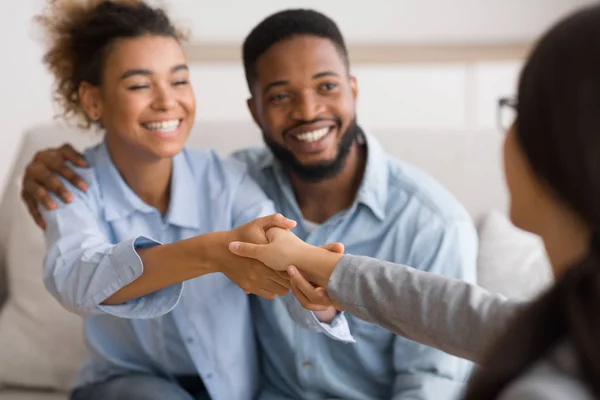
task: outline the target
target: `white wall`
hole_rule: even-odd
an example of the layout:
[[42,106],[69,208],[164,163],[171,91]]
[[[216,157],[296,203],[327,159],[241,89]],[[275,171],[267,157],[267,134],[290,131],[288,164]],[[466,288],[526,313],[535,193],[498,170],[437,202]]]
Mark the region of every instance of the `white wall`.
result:
[[205,40],[241,41],[251,28],[268,14],[285,8],[298,7],[313,8],[325,13],[336,21],[350,42],[433,42],[437,43],[494,42],[520,41],[533,39],[550,24],[570,10],[591,2],[591,0],[379,0],[359,1],[337,0],[264,0],[248,2],[241,0],[221,0],[217,3],[207,0],[178,0],[174,1],[156,0],[167,4],[174,17],[191,28],[195,38]]
[[31,124],[50,120],[53,115],[50,90],[52,80],[40,62],[42,50],[31,38],[31,19],[42,0],[20,0],[19,2],[7,1],[0,1],[0,47],[3,55],[0,64],[0,128],[0,194],[4,185],[5,178],[12,163],[15,151],[20,143],[21,135],[24,129]]
[[[507,42],[526,40],[536,37],[557,18],[576,6],[591,2],[587,0],[415,0],[370,0],[366,8],[364,2],[351,3],[345,0],[316,1],[266,0],[251,2],[244,0],[222,0],[217,3],[204,0],[163,0],[178,21],[191,29],[196,40],[240,42],[253,25],[270,13],[283,8],[300,6],[315,8],[336,19],[349,42],[426,42],[430,43]],[[477,130],[494,132],[496,99],[499,95],[512,95],[521,60],[504,63],[408,65],[355,65],[352,70],[359,80],[360,95],[359,106],[360,121],[373,127],[394,127],[424,131],[448,131]],[[0,64],[0,161],[0,193],[3,187],[24,130],[33,125],[51,120],[54,114],[51,100],[51,79],[41,63],[42,49],[40,42],[35,41],[32,20],[45,0],[20,0],[16,2],[0,0],[0,47],[4,55]],[[192,65],[192,79],[198,99],[198,118],[207,120],[224,119],[242,120],[248,118],[245,102],[247,91],[241,66],[230,64]]]

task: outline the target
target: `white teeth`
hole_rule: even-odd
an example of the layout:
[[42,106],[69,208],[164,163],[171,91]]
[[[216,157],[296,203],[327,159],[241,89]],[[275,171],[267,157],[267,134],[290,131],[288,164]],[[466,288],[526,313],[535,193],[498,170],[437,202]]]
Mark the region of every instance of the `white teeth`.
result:
[[179,126],[181,120],[169,120],[171,121],[153,122],[144,124],[145,127],[150,130],[163,133],[174,132]]
[[329,126],[325,128],[323,128],[309,132],[304,133],[296,135],[294,136],[299,140],[307,142],[314,142],[319,140],[323,138],[330,130]]

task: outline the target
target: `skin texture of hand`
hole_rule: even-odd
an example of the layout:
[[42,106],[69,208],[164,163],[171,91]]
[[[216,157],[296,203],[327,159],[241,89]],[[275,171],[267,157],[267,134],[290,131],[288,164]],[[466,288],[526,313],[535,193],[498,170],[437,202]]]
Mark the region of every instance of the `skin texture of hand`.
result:
[[[329,297],[325,289],[321,287],[316,287],[302,276],[295,266],[290,266],[287,271],[291,279],[291,290],[296,298],[303,307],[316,313],[325,310],[329,310],[333,309],[339,311],[344,311],[341,307],[332,301]],[[321,321],[325,323],[329,321]]]
[[[311,311],[320,312],[328,310],[332,307],[339,309],[329,298],[323,288],[314,286],[325,286],[343,251],[343,245],[339,243],[328,244],[319,248],[307,244],[301,240],[290,231],[275,228],[267,231],[266,236],[270,244],[257,244],[241,242],[232,242],[228,248],[235,254],[259,260],[269,267],[280,271],[287,270],[289,275],[292,279],[292,292],[303,306]],[[289,267],[296,264],[299,268]]]
[[[272,299],[277,295],[284,296],[290,289],[289,277],[285,271],[274,271],[259,261],[234,255],[225,251],[222,258],[219,262],[221,271],[231,280],[239,286],[247,293],[253,293],[265,298]],[[287,219],[280,214],[275,214],[257,219],[232,230],[229,239],[257,244],[268,244],[267,232],[275,228],[287,232],[296,225],[295,221]]]
[[59,148],[51,148],[38,152],[26,168],[22,183],[21,196],[35,222],[41,229],[45,229],[45,223],[38,209],[39,204],[50,210],[56,208],[56,204],[49,193],[53,193],[68,204],[72,199],[72,195],[65,187],[56,175],[61,176],[78,188],[83,191],[87,190],[87,183],[68,166],[67,161],[78,167],[88,167],[87,163],[81,154],[69,144],[65,144]]
[[[329,323],[334,319],[339,310],[334,307],[334,303],[330,301],[329,305],[318,296],[319,304],[311,303],[303,293],[301,289],[294,285],[294,281],[290,280],[292,292],[304,308],[313,311],[318,320],[325,323]],[[310,296],[321,293],[315,290],[320,289],[322,293],[325,293],[325,297],[329,299],[326,294],[325,290],[321,288],[316,288],[311,284],[299,273],[295,267],[291,266],[288,269],[288,277],[290,271],[295,274],[297,282],[309,285],[311,289]],[[319,247],[335,253],[344,254],[344,244],[335,242],[323,245]],[[298,296],[303,296],[301,300]]]
[[293,264],[299,254],[310,246],[304,242],[291,232],[287,230],[274,228],[276,229],[269,229],[266,233],[267,244],[262,244],[250,243],[247,241],[240,240],[232,242],[229,247],[234,254],[244,257],[256,259],[276,271],[286,271],[289,265]]

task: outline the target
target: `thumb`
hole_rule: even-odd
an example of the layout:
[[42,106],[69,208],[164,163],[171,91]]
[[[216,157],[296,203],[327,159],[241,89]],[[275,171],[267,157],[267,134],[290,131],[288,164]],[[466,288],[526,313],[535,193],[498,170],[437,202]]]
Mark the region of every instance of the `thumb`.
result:
[[229,244],[229,250],[234,254],[241,257],[251,258],[256,259],[260,261],[264,249],[262,248],[266,245],[262,245],[244,242],[234,241]]
[[319,247],[329,251],[336,253],[343,254],[345,250],[343,243],[338,242],[334,242],[332,243],[328,243]]
[[273,214],[262,218],[261,221],[262,228],[266,231],[271,228],[276,227],[284,229],[290,229],[296,227],[296,221],[289,219],[285,217],[281,214],[277,213],[278,214]]

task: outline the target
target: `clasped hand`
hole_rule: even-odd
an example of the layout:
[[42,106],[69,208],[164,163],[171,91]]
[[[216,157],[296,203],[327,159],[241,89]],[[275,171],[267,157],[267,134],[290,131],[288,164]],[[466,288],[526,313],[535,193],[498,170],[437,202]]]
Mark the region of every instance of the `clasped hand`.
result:
[[[268,243],[261,243],[241,241],[234,241],[229,246],[230,251],[239,256],[259,261],[273,270],[280,272],[286,271],[291,283],[291,289],[294,295],[303,307],[312,311],[324,311],[331,307],[341,310],[329,297],[324,288],[314,285],[306,279],[295,265],[298,261],[304,259],[315,247],[304,242],[289,230],[274,227],[267,230],[265,236]],[[319,247],[335,253],[344,253],[344,246],[340,243],[331,243]]]

